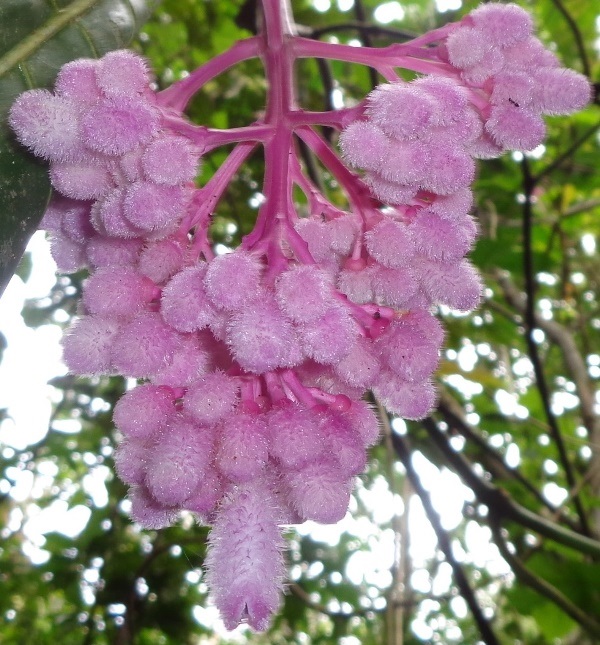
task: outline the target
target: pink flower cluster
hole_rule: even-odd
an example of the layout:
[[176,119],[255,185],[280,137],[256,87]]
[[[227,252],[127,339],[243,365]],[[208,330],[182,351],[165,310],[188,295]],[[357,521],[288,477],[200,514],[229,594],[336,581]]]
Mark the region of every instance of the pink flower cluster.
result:
[[[432,312],[438,304],[465,311],[477,306],[482,282],[465,257],[478,233],[470,212],[476,157],[494,156],[511,147],[527,149],[536,145],[544,130],[531,125],[540,114],[572,112],[590,97],[584,77],[560,68],[532,35],[529,16],[513,5],[486,4],[453,28],[438,49],[438,72],[409,83],[399,81],[377,88],[369,97],[364,114],[345,128],[339,141],[347,164],[366,171],[362,179],[349,171],[308,126],[297,128],[349,193],[352,213],[339,210],[322,196],[295,165],[282,166],[286,177],[265,181],[266,202],[254,231],[232,252],[215,256],[208,237],[210,213],[235,169],[235,150],[212,180],[208,191],[194,187],[206,131],[186,122],[172,97],[153,93],[144,61],[130,52],[116,51],[98,61],[80,60],[63,67],[53,92],[35,89],[18,97],[9,119],[20,141],[50,163],[50,177],[56,192],[41,224],[50,234],[53,254],[61,271],[91,270],[83,288],[82,313],[64,339],[64,358],[71,371],[85,375],[118,374],[140,380],[115,406],[114,421],[123,438],[115,454],[117,474],[131,487],[132,517],[148,529],[168,526],[183,509],[212,525],[206,575],[228,629],[243,620],[262,631],[277,607],[285,570],[280,526],[307,521],[336,522],[346,514],[354,479],[366,467],[366,449],[378,440],[377,416],[361,398],[370,389],[390,412],[408,419],[424,418],[436,403],[432,376],[438,363],[444,331]],[[262,140],[267,164],[288,163],[296,150],[280,145],[282,125],[293,121],[276,119],[232,134],[212,131],[216,144]],[[308,217],[299,217],[287,196],[295,182],[316,203]],[[537,52],[535,72],[525,72],[523,62]],[[277,143],[261,134],[271,126]],[[568,93],[559,89],[561,78],[569,84]]]
[[[517,5],[490,3],[481,6],[460,22],[447,38],[443,55],[459,72],[463,82],[472,89],[471,99],[478,106],[484,129],[484,138],[497,147],[499,153],[506,150],[530,150],[541,144],[547,131],[541,115],[567,115],[582,109],[590,101],[591,89],[589,81],[582,75],[572,70],[561,67],[557,58],[532,33],[533,26],[531,16]],[[484,155],[491,156],[493,148]]]
[[127,264],[139,253],[143,241],[153,241],[155,245],[147,247],[144,265],[150,268],[156,264],[153,255],[158,253],[163,264],[165,252],[151,250],[157,245],[177,254],[177,250],[160,241],[176,232],[191,202],[201,151],[195,144],[170,129],[164,121],[169,112],[162,110],[150,85],[150,77],[143,59],[131,52],[120,50],[108,54],[99,60],[82,59],[66,64],[57,75],[54,94],[44,89],[31,90],[19,96],[11,108],[9,122],[22,143],[39,156],[49,161],[51,182],[59,196],[54,199],[40,226],[51,232],[52,248],[59,270],[71,272],[87,266],[94,268]]

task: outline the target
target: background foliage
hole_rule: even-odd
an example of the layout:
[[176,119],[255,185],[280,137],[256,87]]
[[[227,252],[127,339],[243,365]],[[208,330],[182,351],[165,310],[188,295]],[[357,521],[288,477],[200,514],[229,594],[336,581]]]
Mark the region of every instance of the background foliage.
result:
[[[184,518],[177,526],[157,532],[141,531],[127,519],[124,487],[112,474],[113,429],[110,409],[124,388],[122,380],[58,377],[52,382],[56,404],[45,438],[21,451],[3,443],[0,461],[0,642],[11,644],[198,643],[365,643],[504,643],[585,645],[600,642],[600,433],[598,381],[600,374],[599,254],[600,217],[599,146],[600,111],[597,103],[572,118],[551,120],[545,149],[482,163],[476,185],[476,212],[482,235],[472,257],[487,281],[486,299],[478,311],[466,317],[442,311],[449,333],[438,379],[441,396],[437,412],[422,423],[391,422],[353,496],[352,517],[334,539],[318,532],[289,533],[290,589],[269,634],[216,635],[201,576],[207,530]],[[151,8],[139,0],[4,0],[0,5],[0,253],[5,274],[12,272],[18,247],[36,226],[49,194],[44,168],[16,149],[5,126],[5,114],[15,95],[31,85],[50,85],[58,67],[69,58],[94,55],[128,43]],[[165,86],[254,30],[255,6],[251,0],[163,0],[133,44],[152,60],[159,86]],[[383,46],[459,18],[478,3],[467,0],[458,11],[439,12],[432,0],[402,2],[404,18],[384,25],[376,21],[379,0],[344,2],[292,0],[296,19],[305,35]],[[564,63],[600,81],[597,7],[581,0],[519,1],[535,15],[541,39],[555,49]],[[207,85],[188,111],[195,122],[231,128],[251,122],[264,105],[265,84],[260,63],[249,61]],[[348,64],[305,61],[301,68],[299,92],[304,107],[326,109],[337,95],[348,101],[365,96],[375,80],[367,69]],[[234,245],[253,225],[262,170],[261,154],[253,156],[221,202],[212,227],[215,242]],[[59,278],[48,298],[27,302],[23,314],[28,325],[63,324],[74,311],[83,274]],[[34,539],[27,528],[28,516],[59,504],[93,510],[83,532],[71,538],[56,529]],[[410,518],[425,515],[438,541],[426,560],[416,558],[409,542],[422,540]],[[459,495],[463,519],[448,527],[436,498],[445,484]],[[221,149],[205,160],[202,183],[226,157]],[[386,567],[373,571],[371,555],[384,552]],[[26,478],[30,486],[28,496],[14,494]],[[96,478],[105,494],[94,494],[89,477]],[[322,177],[332,195],[337,189],[328,176]],[[27,255],[18,273],[26,279]],[[59,25],[66,9],[74,15]]]

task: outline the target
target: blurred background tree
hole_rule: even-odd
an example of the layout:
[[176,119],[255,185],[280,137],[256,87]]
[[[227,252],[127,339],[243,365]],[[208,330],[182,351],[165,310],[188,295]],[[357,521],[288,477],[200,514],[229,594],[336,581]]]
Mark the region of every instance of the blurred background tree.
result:
[[[3,301],[0,424],[0,643],[70,644],[317,643],[411,645],[418,643],[589,645],[600,642],[600,309],[598,300],[600,215],[600,111],[596,102],[575,117],[550,120],[548,140],[533,152],[481,163],[475,190],[480,239],[472,255],[488,286],[481,307],[470,316],[441,311],[448,333],[438,381],[440,397],[436,412],[422,423],[382,417],[384,431],[357,486],[347,518],[336,527],[304,526],[289,532],[289,586],[282,609],[269,632],[260,636],[242,628],[227,635],[209,602],[202,576],[207,530],[185,516],[176,526],[160,531],[142,531],[127,518],[126,488],[114,476],[112,456],[116,439],[110,411],[127,384],[118,378],[80,379],[58,371],[44,392],[22,387],[18,404],[10,386],[16,365],[31,375],[46,358],[40,349],[19,354],[13,346],[15,305],[47,255],[38,233]],[[67,60],[131,44],[152,61],[159,87],[166,86],[256,29],[255,0],[164,0],[159,5],[115,0],[3,0],[0,9],[0,112],[2,122],[14,96],[31,84],[51,86],[57,68]],[[461,17],[479,3],[471,1],[292,0],[301,34],[330,41],[381,46],[404,40]],[[35,228],[49,194],[44,168],[24,156],[16,158],[4,122],[0,131],[0,221],[2,270],[9,274],[20,253],[16,241]],[[577,0],[520,0],[519,4],[534,14],[540,36],[568,66],[584,73],[599,87],[600,17],[594,3]],[[250,60],[208,84],[188,110],[195,122],[222,128],[246,125],[263,109],[266,86],[260,62]],[[310,60],[301,63],[298,94],[308,109],[331,109],[364,97],[381,79],[361,66]],[[248,161],[218,208],[212,229],[214,243],[234,247],[252,225],[261,197],[262,158],[258,153]],[[53,345],[75,311],[83,274],[57,278],[48,295],[25,300],[21,317],[40,339]],[[304,158],[314,175],[335,199],[337,185],[308,155]],[[203,183],[226,157],[220,149],[204,160]],[[23,406],[39,414],[20,415]]]

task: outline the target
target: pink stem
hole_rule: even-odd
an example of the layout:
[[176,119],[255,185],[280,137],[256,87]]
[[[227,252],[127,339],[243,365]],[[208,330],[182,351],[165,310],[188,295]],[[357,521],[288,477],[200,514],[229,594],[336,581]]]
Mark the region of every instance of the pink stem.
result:
[[198,200],[201,204],[193,219],[188,224],[190,228],[202,221],[203,217],[211,214],[237,171],[256,145],[254,142],[244,142],[238,144],[219,168],[203,188],[198,191]]
[[296,37],[293,44],[295,55],[300,58],[312,57],[338,60],[370,66],[378,70],[387,68],[391,66],[400,67],[414,71],[428,73],[434,72],[439,73],[453,69],[448,63],[441,61],[435,48],[430,49],[414,46],[409,43],[398,43],[385,48],[354,47],[349,45],[324,42],[311,39]]
[[314,112],[302,110],[297,110],[289,115],[289,120],[294,127],[306,125],[326,125],[340,130],[359,118],[363,115],[365,109],[366,101],[362,101],[359,105],[351,108],[345,108],[323,112]]
[[293,52],[290,46],[292,40],[288,6],[278,0],[263,0],[266,46],[263,56],[268,84],[267,102],[264,123],[272,128],[273,135],[265,144],[265,169],[263,190],[266,200],[260,208],[254,229],[242,242],[243,248],[250,250],[271,234],[279,219],[286,219],[293,211],[291,191],[292,187],[290,168],[290,158],[295,152],[293,148],[292,129],[289,122],[289,115],[297,109],[294,88]]
[[261,142],[265,141],[272,133],[272,128],[260,122],[248,126],[223,130],[210,128],[194,124],[180,117],[169,115],[165,115],[162,120],[164,125],[173,131],[186,137],[191,141],[200,146],[204,154],[216,148],[232,143],[237,143],[246,141]]
[[360,186],[357,176],[352,173],[341,161],[325,140],[321,137],[311,128],[307,126],[303,126],[298,129],[296,133],[309,147],[332,173],[347,193],[348,198],[352,207],[355,212],[360,213],[361,209],[370,199],[366,190]]
[[178,112],[182,112],[189,101],[206,83],[238,63],[258,56],[261,52],[262,40],[259,36],[236,42],[226,51],[216,56],[183,79],[175,83],[158,94],[159,103],[162,107],[171,108]]

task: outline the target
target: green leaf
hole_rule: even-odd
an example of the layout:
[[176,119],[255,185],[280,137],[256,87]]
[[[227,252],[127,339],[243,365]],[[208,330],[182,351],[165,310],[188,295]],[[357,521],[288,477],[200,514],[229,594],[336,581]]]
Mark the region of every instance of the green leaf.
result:
[[17,144],[7,124],[7,114],[16,96],[26,90],[36,87],[50,87],[62,65],[71,60],[83,57],[99,57],[108,51],[128,46],[158,0],[14,0],[1,0],[0,5],[0,295],[13,274],[29,238],[37,227],[49,199],[51,190],[45,165],[35,159]]

